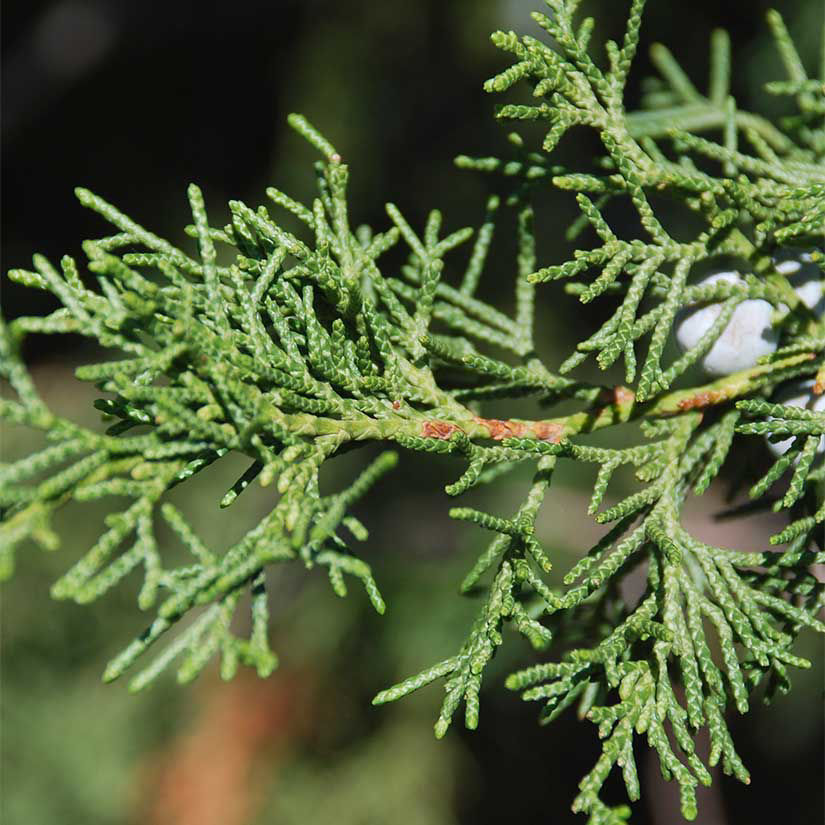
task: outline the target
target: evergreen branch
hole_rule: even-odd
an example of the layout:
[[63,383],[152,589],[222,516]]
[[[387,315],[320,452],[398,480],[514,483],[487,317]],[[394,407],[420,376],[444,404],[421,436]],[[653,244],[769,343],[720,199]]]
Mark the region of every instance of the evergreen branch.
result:
[[[594,824],[626,822],[629,808],[607,806],[599,796],[612,768],[620,767],[630,801],[640,798],[633,736],[645,736],[667,777],[678,782],[684,817],[696,818],[695,787],[710,782],[709,766],[750,781],[724,720],[728,707],[747,713],[754,690],[764,680],[768,699],[789,689],[788,669],[811,666],[793,650],[803,628],[822,633],[823,584],[809,570],[825,557],[823,222],[825,218],[825,90],[807,73],[777,12],[768,17],[788,78],[768,85],[771,93],[790,97],[799,113],[777,125],[740,107],[730,95],[730,44],[724,32],[712,35],[709,91],[701,94],[663,45],[650,51],[660,77],[641,112],[626,112],[623,92],[640,39],[643,0],[632,0],[622,45],[608,40],[605,69],[590,53],[593,19],[576,22],[576,0],[549,0],[551,14],[533,16],[555,45],[498,31],[492,41],[516,60],[484,85],[491,92],[529,81],[537,105],[506,104],[498,118],[548,124],[540,152],[511,135],[513,159],[459,157],[457,166],[503,175],[513,194],[488,198],[480,228],[443,231],[444,216],[435,208],[419,229],[391,202],[383,230],[350,227],[349,170],[338,150],[301,115],[288,122],[319,151],[317,198],[305,204],[269,187],[270,204],[296,217],[302,229],[292,233],[265,208],[232,201],[228,226],[211,227],[200,188],[189,186],[195,256],[156,235],[83,188],[77,197],[117,230],[83,246],[97,289],[68,255],[56,267],[35,254],[32,270],[13,269],[11,280],[53,294],[62,306],[48,315],[0,323],[0,374],[15,396],[0,402],[0,419],[45,433],[49,445],[0,469],[0,575],[12,575],[14,549],[29,538],[50,551],[59,543],[50,518],[64,504],[118,496],[129,502],[107,517],[98,541],[53,585],[52,596],[84,603],[102,596],[142,568],[138,606],[155,612],[148,628],[111,661],[103,678],[116,680],[152,648],[160,652],[129,683],[141,690],[178,659],[178,680],[190,681],[217,655],[226,679],[243,663],[266,677],[278,664],[268,645],[267,577],[277,564],[324,568],[335,594],[347,595],[345,574],[358,579],[379,615],[386,606],[370,568],[349,544],[368,535],[351,510],[400,459],[394,449],[383,451],[343,491],[322,491],[321,471],[335,455],[374,443],[458,458],[463,467],[445,492],[454,497],[529,463],[536,469],[524,500],[509,517],[465,506],[449,513],[492,534],[461,583],[461,591],[483,593],[476,619],[457,653],[379,693],[373,703],[383,705],[441,678],[446,692],[434,730],[443,737],[463,701],[466,728],[478,726],[483,675],[510,625],[539,652],[560,641],[564,657],[522,668],[506,680],[551,721],[573,704],[598,727],[603,751],[572,804]],[[750,491],[758,499],[787,477],[774,508],[788,512],[787,525],[769,541],[782,549],[754,553],[707,545],[684,529],[682,513],[690,495],[701,495],[734,461],[742,436],[756,436],[776,458]],[[28,333],[83,333],[118,357],[77,368],[76,378],[96,384],[106,431],[80,426],[49,411],[20,358],[21,343]],[[218,501],[224,509],[257,484],[271,497],[269,512],[228,549],[211,548],[166,494],[231,453],[244,456],[247,468]],[[596,465],[588,514],[612,527],[555,585],[547,582],[554,555],[537,534],[537,515],[562,460]],[[536,355],[535,305],[557,280],[584,303],[598,299],[612,309],[557,368]],[[538,261],[531,193],[548,184],[575,194],[580,214],[567,233],[574,240],[591,228],[597,241],[559,264]],[[513,316],[477,296],[510,209],[517,243]],[[601,155],[586,172],[555,164],[555,146],[576,125],[596,131]],[[545,419],[491,418],[482,401],[517,399],[531,393],[548,406],[574,402]],[[575,379],[573,372],[591,353],[602,370],[623,361],[626,386],[603,386]],[[154,534],[159,514],[192,558],[176,564]],[[622,202],[638,217],[638,237],[628,237],[607,219],[613,203]],[[667,196],[695,218],[687,239],[657,203]],[[638,568],[646,585],[635,605],[622,595],[620,582]],[[592,433],[624,424],[628,439],[606,447],[588,441]],[[231,630],[246,593],[251,603],[246,639]],[[397,244],[406,248],[406,261],[390,274],[382,256]],[[617,493],[614,472],[631,467],[638,486]],[[695,736],[706,727],[712,747],[706,763],[695,753]],[[216,253],[218,243],[235,255],[228,265]]]

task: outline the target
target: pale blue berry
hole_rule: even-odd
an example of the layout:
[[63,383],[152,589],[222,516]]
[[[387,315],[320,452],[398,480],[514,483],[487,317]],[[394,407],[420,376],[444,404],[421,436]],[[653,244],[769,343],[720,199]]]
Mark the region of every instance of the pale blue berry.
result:
[[[805,408],[817,412],[825,412],[825,395],[813,395],[814,380],[798,381],[788,383],[782,387],[772,400],[775,403],[779,403],[788,406]],[[791,437],[777,442],[766,441],[768,448],[778,458],[789,450],[795,438]],[[817,452],[820,453],[825,452],[825,436],[822,436]]]
[[[773,306],[763,299],[748,299],[741,302],[734,311],[730,320],[711,347],[698,363],[708,376],[719,377],[753,367],[760,357],[773,353],[777,349],[779,334],[771,325]],[[682,311],[677,319],[675,331],[676,342],[684,353],[696,346],[718,318],[722,308],[721,303],[717,302]],[[708,275],[698,284],[709,285],[723,281],[735,284],[745,284],[738,272],[723,271]]]

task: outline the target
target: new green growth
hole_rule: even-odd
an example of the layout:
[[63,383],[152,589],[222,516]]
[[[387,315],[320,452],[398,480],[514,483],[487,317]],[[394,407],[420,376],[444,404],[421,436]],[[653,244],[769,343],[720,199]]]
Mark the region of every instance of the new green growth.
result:
[[[217,655],[225,679],[243,663],[267,677],[278,665],[268,643],[267,574],[278,565],[323,566],[337,595],[357,580],[379,614],[385,607],[377,583],[356,549],[368,531],[350,511],[408,451],[450,455],[459,469],[445,492],[453,498],[478,485],[503,483],[522,464],[536,472],[522,505],[504,515],[456,506],[449,516],[470,523],[482,545],[460,589],[484,594],[462,648],[374,698],[378,705],[438,680],[445,690],[435,732],[442,737],[462,706],[465,726],[476,728],[484,669],[512,628],[542,654],[505,682],[550,721],[573,705],[598,728],[603,751],[572,803],[594,825],[624,823],[631,809],[603,801],[600,788],[614,767],[621,771],[630,801],[640,798],[634,744],[644,740],[659,756],[663,774],[679,783],[684,817],[696,818],[695,787],[710,782],[709,765],[749,782],[725,722],[729,708],[745,714],[758,686],[769,699],[790,689],[789,670],[811,665],[794,652],[795,639],[806,626],[822,632],[823,587],[810,568],[825,561],[825,412],[815,406],[825,389],[825,318],[803,300],[777,264],[783,253],[806,254],[821,284],[825,262],[825,64],[818,78],[809,77],[777,12],[767,15],[788,77],[767,87],[796,108],[777,124],[739,108],[729,93],[730,43],[723,31],[712,35],[709,90],[699,92],[663,45],[650,52],[661,77],[647,85],[644,110],[626,113],[623,90],[638,45],[643,1],[633,0],[623,42],[607,41],[605,63],[588,51],[593,19],[577,20],[577,0],[548,0],[549,12],[533,16],[549,40],[497,31],[492,41],[514,61],[484,87],[496,93],[527,83],[536,102],[499,107],[499,119],[538,121],[547,131],[541,147],[513,135],[508,158],[457,158],[458,166],[505,178],[510,195],[490,198],[479,228],[444,233],[438,210],[416,228],[390,203],[384,227],[351,227],[343,156],[300,115],[289,121],[318,151],[316,198],[306,205],[271,187],[268,206],[230,202],[231,223],[212,227],[198,186],[188,189],[198,256],[154,235],[93,193],[78,189],[79,200],[114,226],[114,234],[84,242],[85,272],[67,255],[58,268],[36,255],[33,270],[12,269],[10,279],[54,294],[63,306],[45,317],[22,317],[2,327],[2,374],[16,394],[0,402],[3,420],[44,431],[48,447],[0,470],[0,565],[9,577],[15,548],[29,538],[49,551],[59,544],[49,519],[65,502],[114,496],[129,503],[109,516],[99,540],[53,585],[53,597],[85,603],[102,596],[138,567],[144,572],[137,604],[154,618],[106,668],[107,682],[131,671],[131,689],[142,689],[175,661],[180,682],[190,681]],[[787,514],[787,527],[752,553],[709,545],[686,532],[681,519],[686,500],[707,490],[737,443],[755,439],[791,440],[750,493]],[[80,427],[48,410],[18,356],[29,333],[76,333],[90,337],[119,357],[78,368],[77,379],[97,385],[106,431]],[[270,512],[231,548],[210,548],[164,495],[230,453],[246,455],[250,466],[219,502],[226,508],[252,483],[272,489]],[[554,553],[536,532],[536,513],[553,490],[553,468],[565,461],[590,463],[597,470],[589,512],[610,530],[564,575],[563,588],[547,584]],[[683,376],[709,354],[737,311],[767,301],[777,342],[770,355],[700,386],[684,386]],[[541,359],[533,343],[534,305],[560,289],[611,308],[607,320],[568,352]],[[567,231],[581,248],[559,264],[536,260],[532,198],[550,186],[574,193],[582,214]],[[322,493],[318,479],[324,463],[342,451],[377,442],[388,446],[344,491]],[[587,171],[558,166],[553,150],[569,129],[594,130],[602,149]],[[518,255],[509,272],[485,272],[501,211],[516,214]],[[716,316],[681,355],[665,360],[674,330],[696,306],[715,307]],[[533,395],[549,410],[543,420],[486,418],[484,402]],[[680,203],[700,227],[691,238],[673,238],[650,195]],[[475,296],[481,277],[512,278],[516,295],[512,316]],[[580,381],[576,370],[591,355],[602,369],[621,364],[626,387]],[[639,490],[609,507],[602,506],[615,470],[633,467]],[[620,424],[634,428],[635,443],[623,449],[592,446],[590,433]],[[639,216],[639,235],[619,237],[604,216],[614,200]],[[154,534],[163,520],[190,554],[188,564],[171,565]],[[625,600],[619,585],[634,570],[645,580],[637,602]],[[781,403],[775,393],[799,381],[811,403]],[[733,263],[735,278],[698,281],[695,273]],[[232,616],[250,603],[249,637],[235,635]],[[707,764],[695,753],[695,737],[705,727],[712,743]],[[386,251],[401,245],[407,256],[399,271],[384,264]],[[276,215],[283,209],[302,223],[302,233],[287,232]],[[231,249],[235,262],[219,265],[217,247]],[[562,416],[552,407],[573,400],[577,411]]]

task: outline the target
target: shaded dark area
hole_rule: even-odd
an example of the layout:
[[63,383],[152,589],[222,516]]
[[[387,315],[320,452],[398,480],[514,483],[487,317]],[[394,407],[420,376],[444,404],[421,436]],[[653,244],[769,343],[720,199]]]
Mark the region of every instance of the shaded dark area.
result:
[[[84,510],[64,522],[77,534],[57,556],[30,555],[7,590],[5,617],[4,762],[19,758],[12,804],[19,821],[166,825],[194,802],[169,797],[175,786],[161,777],[166,764],[203,772],[226,736],[243,735],[242,710],[248,709],[272,738],[249,735],[249,747],[234,754],[247,766],[231,788],[253,789],[233,823],[423,823],[584,822],[567,811],[577,782],[599,754],[595,730],[570,714],[546,729],[536,725],[536,707],[523,704],[501,686],[515,654],[529,661],[527,647],[504,654],[491,673],[477,733],[454,728],[442,744],[430,741],[439,692],[430,688],[401,710],[369,708],[376,690],[456,648],[475,608],[454,593],[474,550],[470,538],[446,520],[444,498],[428,463],[409,461],[362,517],[372,529],[373,563],[392,610],[378,621],[358,593],[339,603],[319,581],[284,583],[284,608],[274,616],[275,645],[285,664],[264,686],[240,688],[231,711],[214,703],[225,688],[213,674],[194,688],[166,684],[144,697],[128,697],[124,687],[97,685],[102,664],[141,626],[129,592],[89,608],[49,602],[48,586],[94,531]],[[315,0],[211,2],[96,0],[5,3],[2,30],[2,268],[27,267],[36,250],[56,261],[66,252],[81,258],[80,242],[107,232],[98,216],[83,209],[72,196],[77,184],[93,190],[158,234],[180,241],[187,222],[186,183],[198,182],[214,216],[231,197],[257,205],[271,183],[300,198],[311,190],[313,152],[285,127],[287,113],[300,110],[337,146],[350,164],[355,220],[385,227],[384,201],[392,200],[419,223],[433,205],[443,209],[449,229],[479,222],[492,181],[453,169],[455,154],[503,155],[506,131],[493,118],[496,102],[480,85],[508,63],[489,43],[489,32],[499,27],[542,35],[528,16],[539,0],[397,0],[391,3]],[[741,753],[754,778],[748,789],[721,778],[720,818],[699,811],[702,825],[823,822],[822,646],[809,638],[803,654],[818,661],[818,672],[796,676],[798,690],[783,702],[732,724]],[[771,106],[758,86],[780,70],[764,25],[764,9],[779,5],[806,58],[815,65],[822,8],[810,0],[671,3],[651,0],[644,24],[644,43],[666,42],[700,87],[706,81],[708,37],[716,25],[730,29],[734,44],[734,89],[743,107]],[[55,395],[73,392],[69,369],[55,370],[53,362],[75,358],[82,341],[38,336],[26,345],[39,381]],[[580,326],[603,311],[561,295],[544,309],[546,351],[569,346]],[[564,228],[576,210],[567,194],[547,192],[540,206],[543,234],[539,262],[551,263],[565,255]],[[631,822],[665,825],[681,821],[651,763],[640,757],[644,795]],[[0,297],[5,317],[43,313],[53,300],[3,279]],[[627,3],[583,2],[597,18],[596,40],[621,36]],[[567,162],[586,165],[595,142],[586,135],[559,148]],[[509,301],[512,273],[510,268],[484,285],[483,293]],[[384,821],[359,812],[372,792],[386,796]],[[559,552],[571,558],[582,549],[568,522]],[[651,63],[642,51],[631,86],[636,99]],[[204,530],[219,520],[211,490]],[[53,782],[54,806],[40,799],[44,782]],[[68,403],[76,414],[87,416],[85,395]],[[308,627],[292,628],[296,613],[312,616]],[[613,776],[613,801],[625,798],[621,781]],[[217,737],[185,740],[194,729]]]

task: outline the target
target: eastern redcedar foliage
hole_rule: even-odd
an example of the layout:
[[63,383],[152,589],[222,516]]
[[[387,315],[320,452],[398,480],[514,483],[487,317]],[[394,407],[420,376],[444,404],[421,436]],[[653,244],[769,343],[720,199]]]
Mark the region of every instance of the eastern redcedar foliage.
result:
[[[347,199],[348,168],[332,145],[299,115],[289,122],[320,151],[317,199],[306,205],[271,187],[271,204],[292,213],[306,228],[300,236],[284,229],[266,208],[230,202],[231,224],[210,227],[200,189],[189,187],[198,258],[156,236],[86,189],[77,197],[116,227],[116,233],[84,244],[89,277],[67,255],[58,268],[36,255],[32,271],[12,270],[11,279],[53,293],[64,305],[46,317],[21,317],[2,329],[2,373],[17,395],[0,406],[4,420],[45,431],[50,447],[0,469],[0,563],[9,576],[15,547],[28,538],[51,550],[58,542],[49,518],[66,501],[118,496],[132,503],[110,516],[98,541],[53,587],[53,596],[85,603],[99,597],[140,566],[145,574],[137,603],[156,612],[150,626],[109,664],[104,678],[116,679],[168,633],[169,643],[129,683],[140,690],[177,658],[180,681],[193,679],[217,653],[225,679],[243,662],[268,676],[278,663],[268,644],[266,570],[280,563],[325,567],[337,595],[355,577],[379,613],[385,609],[377,584],[353,545],[368,533],[349,510],[398,462],[398,449],[453,455],[463,468],[448,495],[495,481],[522,464],[535,465],[534,481],[517,512],[503,515],[456,507],[449,514],[493,534],[460,587],[486,594],[461,650],[375,697],[379,705],[441,678],[446,692],[435,730],[442,737],[462,703],[467,727],[477,726],[482,675],[509,624],[547,658],[508,677],[507,686],[540,703],[548,721],[572,705],[598,726],[604,750],[573,803],[595,825],[625,821],[630,809],[605,805],[599,789],[614,766],[620,767],[631,801],[639,797],[633,739],[643,736],[659,756],[664,775],[679,782],[684,816],[696,817],[694,787],[711,776],[694,749],[695,731],[707,727],[711,742],[710,763],[749,782],[724,720],[729,705],[745,713],[755,687],[765,682],[767,698],[789,690],[788,667],[809,667],[792,649],[803,626],[821,630],[822,587],[809,568],[825,559],[825,465],[820,457],[825,421],[818,399],[825,390],[825,324],[819,304],[804,301],[778,262],[786,251],[822,268],[825,209],[825,77],[810,79],[777,12],[768,18],[789,77],[767,88],[794,101],[797,112],[777,125],[739,108],[728,92],[731,48],[724,32],[713,34],[709,92],[699,93],[663,45],[651,52],[662,77],[648,86],[645,110],[628,114],[622,105],[626,79],[637,47],[644,0],[633,0],[623,44],[608,41],[606,69],[588,53],[593,20],[574,21],[577,0],[549,0],[550,13],[533,15],[553,44],[510,32],[492,36],[516,61],[485,86],[496,93],[527,81],[537,103],[501,106],[499,118],[546,122],[544,145],[531,150],[515,135],[511,159],[459,157],[457,165],[505,176],[514,184],[504,207],[517,212],[518,240],[513,317],[475,297],[502,204],[491,197],[482,226],[443,235],[437,210],[418,231],[389,203],[387,228],[350,227]],[[733,442],[748,434],[792,442],[750,492],[764,499],[784,477],[789,481],[772,506],[788,512],[788,525],[762,553],[711,547],[687,533],[680,518],[685,499],[705,491],[724,465]],[[105,433],[80,427],[46,409],[17,353],[30,332],[85,334],[123,357],[79,368],[76,377],[99,386]],[[226,508],[253,482],[274,488],[272,511],[232,547],[210,548],[164,495],[232,451],[249,457],[249,467],[219,503]],[[554,554],[535,533],[536,518],[559,460],[599,465],[589,512],[612,529],[565,575],[562,590],[546,583]],[[584,302],[601,299],[614,313],[568,356],[548,365],[533,350],[535,285],[559,280]],[[760,300],[774,308],[775,353],[706,385],[675,389],[673,384],[710,351],[733,318]],[[567,232],[574,239],[591,227],[598,239],[559,265],[536,261],[531,197],[548,185],[575,192],[582,216]],[[321,494],[318,474],[327,458],[370,441],[391,445],[343,492]],[[537,421],[484,418],[484,401],[529,395],[548,406],[575,399],[580,411]],[[557,142],[576,125],[596,130],[604,150],[589,172],[559,167],[552,154]],[[674,328],[697,303],[717,310],[685,354],[666,364],[665,348]],[[703,226],[690,240],[675,240],[649,200],[651,191],[681,203]],[[576,379],[575,370],[591,354],[602,369],[622,361],[628,386],[601,386]],[[637,426],[638,443],[622,450],[591,446],[587,434],[622,422]],[[642,236],[621,239],[603,216],[614,199],[638,213]],[[168,523],[192,557],[186,566],[169,565],[154,535],[159,518]],[[611,507],[601,507],[614,470],[633,466],[641,489]],[[239,639],[230,624],[246,592],[251,593],[251,635]],[[641,568],[646,588],[634,605],[622,598],[619,583]],[[791,407],[775,395],[807,378],[811,403]],[[383,268],[383,254],[400,242],[408,260],[397,275]],[[733,261],[737,277],[699,282],[694,273]],[[452,250],[472,243],[469,265],[457,273]],[[219,245],[235,250],[234,264],[217,263]]]

